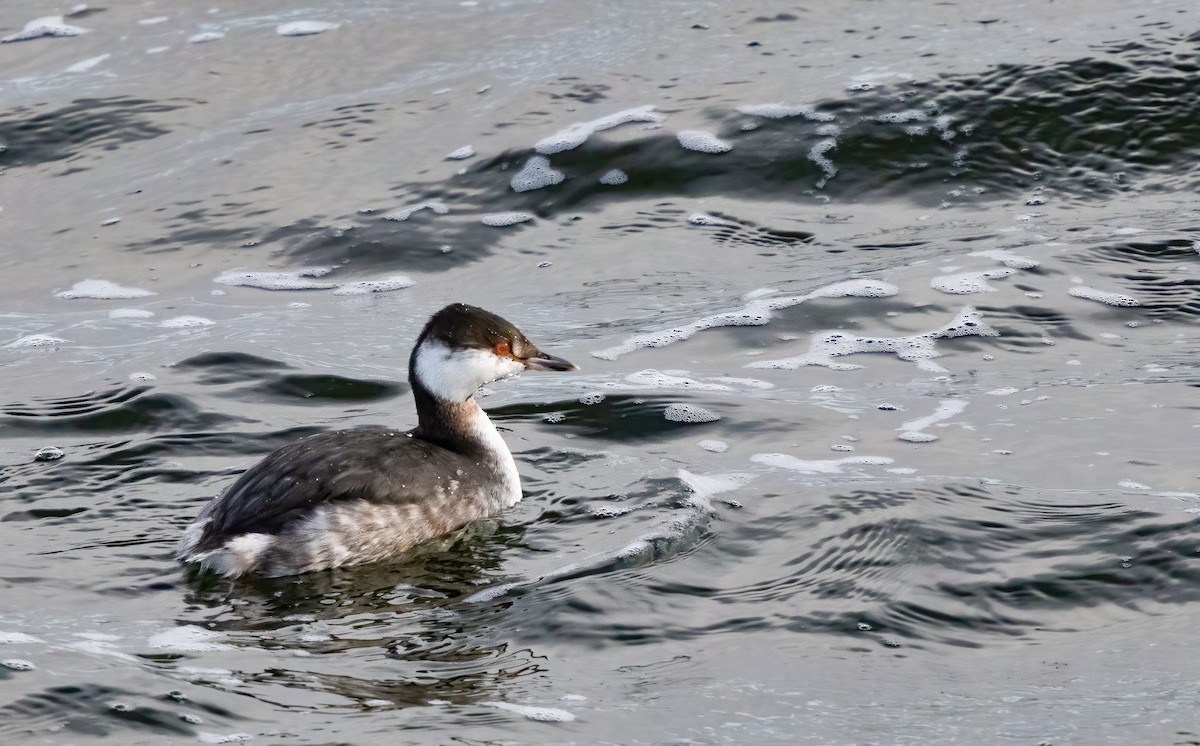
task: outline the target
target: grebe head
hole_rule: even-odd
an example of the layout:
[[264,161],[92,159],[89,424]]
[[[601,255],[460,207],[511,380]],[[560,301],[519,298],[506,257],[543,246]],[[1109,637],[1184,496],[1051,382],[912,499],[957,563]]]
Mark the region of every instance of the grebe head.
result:
[[482,386],[490,382],[517,375],[526,370],[555,371],[578,370],[577,366],[561,358],[541,352],[520,330],[503,318],[478,307],[462,304],[452,304],[440,310],[431,317],[418,338],[410,359],[410,381],[414,386],[420,386],[437,399],[452,402],[466,401]]

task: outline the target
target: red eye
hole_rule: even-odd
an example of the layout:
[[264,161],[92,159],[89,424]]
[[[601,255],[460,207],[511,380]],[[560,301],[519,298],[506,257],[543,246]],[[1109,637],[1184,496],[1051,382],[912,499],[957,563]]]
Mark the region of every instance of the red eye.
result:
[[511,347],[508,341],[501,341],[496,344],[494,350],[497,355],[503,357],[509,357],[511,354]]

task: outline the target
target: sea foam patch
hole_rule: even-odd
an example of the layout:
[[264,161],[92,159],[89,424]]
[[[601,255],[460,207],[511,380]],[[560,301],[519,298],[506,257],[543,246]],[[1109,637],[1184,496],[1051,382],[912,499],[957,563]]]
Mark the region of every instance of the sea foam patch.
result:
[[743,114],[773,119],[780,119],[800,116],[814,122],[831,122],[837,118],[832,114],[821,112],[811,105],[806,104],[798,105],[791,105],[779,103],[767,103],[765,104],[745,105],[737,107],[737,111]]
[[389,212],[381,216],[381,219],[392,221],[406,221],[414,214],[423,210],[427,210],[438,215],[444,215],[449,212],[449,208],[445,203],[435,200],[430,200]]
[[65,24],[64,17],[60,16],[48,16],[35,19],[27,23],[20,32],[1,38],[0,43],[7,43],[30,40],[42,37],[69,37],[76,36],[89,32],[86,28]]
[[579,147],[592,135],[597,132],[614,128],[629,123],[648,123],[654,125],[661,124],[666,118],[655,111],[652,104],[625,110],[591,121],[572,124],[550,136],[538,141],[534,147],[535,151],[544,155],[548,155],[573,149]]
[[36,334],[23,336],[2,346],[6,349],[22,349],[46,347],[51,347],[67,343],[69,340],[43,334]]
[[684,130],[677,133],[677,139],[680,145],[685,149],[697,152],[713,154],[725,153],[733,149],[733,143],[718,137],[714,134],[704,130]]
[[321,33],[339,28],[340,24],[331,22],[317,21],[296,21],[278,25],[276,29],[278,35],[287,37],[311,35]]
[[961,413],[966,409],[967,401],[960,399],[945,399],[940,402],[933,413],[925,417],[913,419],[902,424],[899,429],[901,433],[899,439],[911,442],[930,442],[937,440],[937,436],[925,432],[926,428],[938,422],[955,416]]
[[506,227],[526,222],[531,221],[536,217],[532,214],[527,212],[515,211],[495,213],[486,215],[481,218],[481,222],[485,225],[493,227]]
[[771,320],[774,311],[794,306],[818,298],[865,297],[886,297],[898,294],[899,288],[889,283],[876,280],[850,280],[825,286],[803,295],[780,297],[761,297],[761,292],[756,291],[754,298],[741,308],[705,317],[686,325],[632,336],[618,345],[591,353],[597,358],[611,360],[639,349],[664,347],[689,338],[700,331],[717,327],[765,325]]
[[940,355],[935,346],[938,339],[968,336],[999,336],[999,332],[985,323],[977,309],[967,306],[946,325],[932,331],[905,337],[866,337],[840,331],[822,332],[813,336],[807,353],[794,357],[750,363],[747,367],[794,370],[806,366],[819,366],[842,371],[861,369],[862,365],[836,362],[836,358],[858,353],[877,352],[893,353],[900,359],[917,363],[922,370],[945,374],[946,369],[932,360]]
[[56,297],[67,299],[128,299],[155,295],[154,292],[138,288],[127,287],[105,280],[86,279],[77,283],[68,290],[56,293]]
[[333,267],[307,267],[290,271],[260,271],[236,270],[223,273],[213,280],[217,283],[225,285],[257,288],[269,290],[292,290],[329,289],[337,287],[338,283],[313,279],[324,276],[332,271]]
[[397,274],[377,279],[349,282],[341,285],[333,291],[333,295],[362,295],[399,290],[411,287],[416,283],[406,275]]
[[1067,290],[1071,296],[1103,303],[1107,305],[1123,307],[1133,307],[1142,306],[1141,302],[1134,298],[1116,293],[1109,292],[1086,286],[1073,286]]
[[948,274],[932,278],[930,282],[931,288],[949,294],[970,294],[992,292],[996,292],[997,288],[989,284],[987,280],[1002,279],[1015,274],[1017,270],[1008,268],[981,271]]
[[513,190],[517,192],[532,191],[560,183],[565,179],[564,173],[551,167],[550,162],[545,156],[536,155],[529,158],[521,170],[513,176],[510,183]]
[[894,463],[894,459],[886,457],[860,456],[853,456],[836,459],[807,460],[786,454],[778,453],[762,453],[752,455],[750,460],[756,463],[806,474],[841,474],[846,473],[846,466],[863,465],[885,465]]

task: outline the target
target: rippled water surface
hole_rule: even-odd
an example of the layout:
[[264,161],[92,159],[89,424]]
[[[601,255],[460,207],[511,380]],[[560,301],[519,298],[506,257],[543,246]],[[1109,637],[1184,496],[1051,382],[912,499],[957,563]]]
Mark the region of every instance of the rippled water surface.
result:
[[[0,44],[0,738],[5,743],[379,743],[1198,743],[1200,567],[1200,119],[1200,16],[1191,2],[922,3],[479,2],[304,6],[267,0],[223,5],[114,2],[41,25],[65,34]],[[482,400],[515,452],[526,494],[518,506],[389,564],[281,579],[232,582],[191,573],[171,560],[174,541],[204,503],[264,454],[301,435],[342,427],[414,424],[405,371],[410,344],[428,314],[449,301],[473,302],[510,318],[545,349],[581,363],[580,374],[530,376],[489,386]],[[22,0],[5,4],[0,36],[10,37],[54,8]]]

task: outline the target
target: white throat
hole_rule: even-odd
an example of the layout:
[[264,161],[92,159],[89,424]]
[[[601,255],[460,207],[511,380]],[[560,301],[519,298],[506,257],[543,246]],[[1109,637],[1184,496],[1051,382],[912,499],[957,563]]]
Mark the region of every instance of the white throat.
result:
[[465,401],[487,383],[519,374],[524,368],[523,364],[513,359],[499,356],[488,350],[478,349],[467,349],[453,350],[442,342],[426,339],[417,348],[415,359],[415,375],[423,386],[435,397],[444,401],[455,402]]

